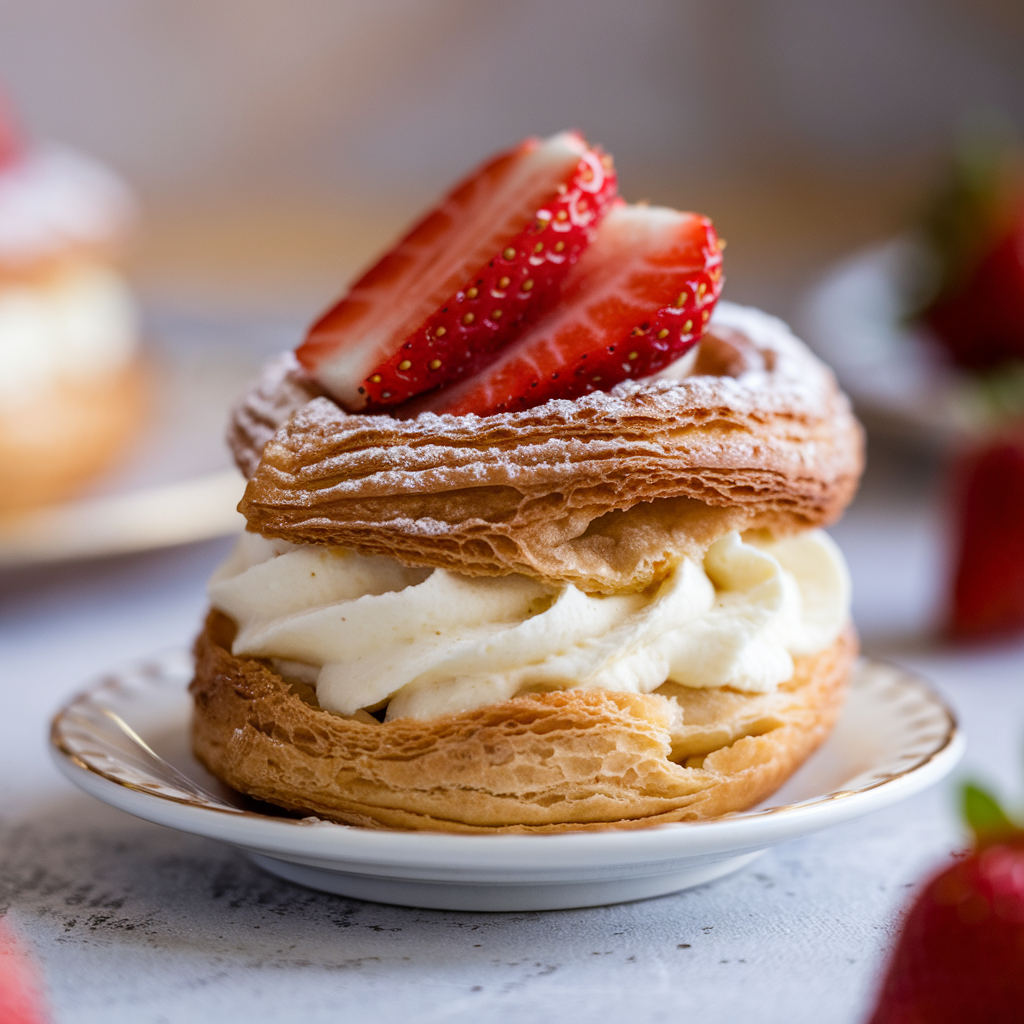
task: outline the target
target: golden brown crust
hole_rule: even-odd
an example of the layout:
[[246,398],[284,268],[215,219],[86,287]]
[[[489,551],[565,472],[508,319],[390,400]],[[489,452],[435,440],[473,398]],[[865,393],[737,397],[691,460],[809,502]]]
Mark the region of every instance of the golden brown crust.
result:
[[146,384],[142,365],[138,363],[96,379],[60,382],[30,401],[0,411],[0,514],[17,514],[23,510],[67,498],[108,467],[134,439],[144,415]]
[[120,238],[91,242],[73,242],[64,237],[57,249],[46,248],[40,252],[16,253],[0,251],[0,288],[14,287],[44,288],[61,279],[84,268],[111,265],[119,257],[122,246]]
[[472,575],[524,574],[570,581],[587,591],[612,592],[647,587],[681,554],[697,557],[717,538],[734,529],[768,528],[777,536],[834,522],[853,496],[862,467],[862,434],[831,374],[776,320],[743,310],[753,330],[736,330],[697,357],[707,372],[678,381],[631,382],[572,401],[555,401],[522,413],[486,417],[349,415],[324,396],[303,404],[266,446],[240,506],[253,530],[295,542],[337,545]]
[[[236,627],[225,615],[212,611],[196,646],[193,733],[194,752],[214,774],[245,794],[298,812],[365,827],[472,833],[541,832],[632,828],[669,822],[700,820],[751,807],[772,793],[826,737],[840,708],[857,646],[851,629],[820,655],[798,658],[795,677],[775,694],[747,695],[725,691],[697,691],[666,684],[661,694],[641,695],[603,691],[565,691],[527,695],[467,712],[429,720],[399,719],[383,724],[337,716],[318,708],[310,687],[287,682],[263,660],[233,657],[229,649]],[[673,697],[677,689],[684,714],[681,729]],[[688,758],[689,767],[670,761],[676,743],[675,756]]]

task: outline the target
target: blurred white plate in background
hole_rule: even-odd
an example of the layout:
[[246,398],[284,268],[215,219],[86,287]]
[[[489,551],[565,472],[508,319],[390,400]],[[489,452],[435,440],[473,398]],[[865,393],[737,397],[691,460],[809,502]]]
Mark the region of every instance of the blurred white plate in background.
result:
[[907,441],[943,446],[978,430],[988,419],[973,378],[944,363],[936,346],[917,328],[905,322],[906,281],[914,256],[913,242],[896,239],[858,252],[833,268],[807,296],[797,317],[796,330],[833,369],[867,427]]
[[124,462],[80,499],[40,509],[0,523],[0,569],[133,552],[203,540],[236,532],[245,525],[235,508],[244,491],[244,481],[233,465],[224,437],[229,410],[268,358],[295,343],[300,334],[300,324],[267,318],[252,322],[243,318],[162,313],[147,318],[145,351],[150,363],[152,398],[149,420]]

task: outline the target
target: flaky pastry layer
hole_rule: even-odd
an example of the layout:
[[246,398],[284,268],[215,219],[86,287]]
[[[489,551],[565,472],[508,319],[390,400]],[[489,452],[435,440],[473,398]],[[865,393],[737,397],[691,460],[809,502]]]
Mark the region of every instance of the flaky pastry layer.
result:
[[547,832],[632,828],[677,821],[695,821],[749,808],[771,794],[826,737],[839,711],[857,649],[852,628],[821,654],[797,658],[795,676],[775,693],[750,695],[726,690],[695,690],[669,683],[651,695],[575,690],[526,695],[470,711],[429,720],[402,719],[381,723],[334,715],[318,707],[312,687],[283,679],[264,660],[234,657],[230,652],[235,624],[220,612],[211,612],[197,644],[192,747],[200,760],[224,782],[247,795],[297,812],[364,827],[460,832]]
[[[833,523],[852,498],[863,464],[862,432],[830,372],[780,322],[757,311],[723,305],[698,351],[690,377],[628,383],[572,401],[554,401],[525,412],[484,417],[423,414],[404,420],[385,415],[348,415],[284,360],[235,414],[231,438],[240,465],[252,475],[240,508],[254,531],[295,542],[337,545],[475,576],[518,573],[573,582],[588,592],[617,592],[650,586],[681,555],[699,558],[711,543],[729,531],[765,528],[778,535]],[[269,426],[284,423],[268,441]]]

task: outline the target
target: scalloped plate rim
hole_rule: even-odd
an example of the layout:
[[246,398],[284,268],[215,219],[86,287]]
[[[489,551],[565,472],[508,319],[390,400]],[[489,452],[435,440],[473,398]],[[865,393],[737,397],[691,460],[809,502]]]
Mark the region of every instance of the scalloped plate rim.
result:
[[522,879],[538,873],[563,874],[582,868],[637,868],[753,851],[848,821],[916,794],[939,780],[956,765],[965,744],[952,712],[921,678],[908,671],[878,662],[862,662],[860,671],[885,670],[902,685],[922,693],[933,711],[945,716],[947,730],[933,749],[904,771],[857,790],[840,790],[786,806],[756,809],[705,822],[665,824],[647,828],[538,835],[475,835],[375,830],[324,822],[278,818],[236,808],[203,806],[148,792],[111,778],[69,749],[63,730],[70,712],[119,680],[113,673],[70,700],[53,720],[50,749],[57,766],[70,781],[97,798],[141,818],[258,853],[332,865],[338,871],[372,875],[404,868],[403,877],[438,878],[438,871],[471,869],[513,873]]

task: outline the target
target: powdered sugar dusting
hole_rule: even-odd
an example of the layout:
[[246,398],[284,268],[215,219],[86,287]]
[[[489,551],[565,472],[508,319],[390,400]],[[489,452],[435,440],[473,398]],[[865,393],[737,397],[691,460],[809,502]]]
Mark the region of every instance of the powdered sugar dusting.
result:
[[[692,374],[676,380],[658,377],[622,382],[607,392],[595,392],[574,400],[556,399],[527,411],[486,416],[421,413],[413,419],[397,420],[387,415],[347,414],[321,393],[289,351],[268,364],[260,381],[235,411],[229,437],[239,465],[248,476],[254,472],[266,442],[294,415],[298,435],[330,438],[336,453],[320,463],[317,473],[337,471],[338,477],[328,488],[334,494],[400,493],[415,477],[417,489],[430,485],[433,474],[439,489],[487,483],[515,484],[544,468],[544,477],[552,486],[578,472],[579,463],[615,453],[624,436],[650,456],[664,455],[680,444],[679,431],[699,428],[710,420],[761,420],[781,416],[799,420],[824,421],[850,413],[831,373],[781,321],[756,309],[720,302],[710,323],[742,332],[762,355],[766,369],[748,370],[737,377],[692,375],[693,360],[679,360],[678,368]],[[789,454],[801,461],[814,455],[798,448]],[[515,438],[515,459],[501,441]],[[441,462],[445,469],[432,474],[431,468]],[[482,435],[492,443],[481,447]]]
[[[266,365],[256,383],[232,411],[228,429],[227,440],[240,470],[248,477],[255,471],[265,445],[283,424],[298,410],[322,394],[321,390],[299,364],[294,352],[290,350],[276,357]],[[335,406],[335,415],[342,411]]]

